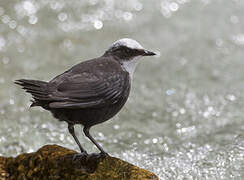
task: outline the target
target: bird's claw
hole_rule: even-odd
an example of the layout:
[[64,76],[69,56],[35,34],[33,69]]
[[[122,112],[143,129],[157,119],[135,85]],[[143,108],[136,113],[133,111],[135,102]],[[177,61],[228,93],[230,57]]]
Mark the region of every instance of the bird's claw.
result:
[[100,152],[99,154],[101,158],[105,158],[105,157],[109,156],[109,154],[105,152]]
[[78,159],[87,158],[88,154],[85,150],[84,152],[78,153],[73,155],[72,161],[74,161],[72,162],[76,161],[76,159]]

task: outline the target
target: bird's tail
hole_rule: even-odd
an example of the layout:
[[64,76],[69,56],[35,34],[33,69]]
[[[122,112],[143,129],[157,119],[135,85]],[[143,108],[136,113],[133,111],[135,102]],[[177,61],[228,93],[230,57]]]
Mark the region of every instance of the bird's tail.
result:
[[31,107],[36,106],[42,105],[41,104],[41,102],[49,100],[48,99],[48,91],[47,84],[49,83],[42,81],[37,80],[33,80],[19,79],[21,80],[16,80],[15,83],[16,84],[20,85],[25,91],[31,94],[34,100],[32,100],[32,102]]

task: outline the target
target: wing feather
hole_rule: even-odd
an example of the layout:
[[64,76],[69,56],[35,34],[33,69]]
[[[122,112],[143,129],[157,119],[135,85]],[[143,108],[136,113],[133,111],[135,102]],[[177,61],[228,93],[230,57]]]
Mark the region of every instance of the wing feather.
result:
[[117,102],[123,94],[124,91],[129,84],[129,78],[128,73],[124,72],[126,73],[121,74],[111,73],[99,78],[97,77],[91,77],[96,75],[91,74],[88,78],[83,78],[80,76],[74,77],[70,77],[59,84],[56,91],[49,95],[49,97],[53,101],[48,105],[52,108],[69,108],[73,109],[78,108],[87,108],[96,107],[113,104]]

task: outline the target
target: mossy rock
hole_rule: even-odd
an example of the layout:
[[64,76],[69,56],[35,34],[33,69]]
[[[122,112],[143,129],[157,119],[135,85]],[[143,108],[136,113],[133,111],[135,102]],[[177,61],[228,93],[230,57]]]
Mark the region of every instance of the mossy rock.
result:
[[50,179],[57,180],[55,179],[80,180],[114,180],[112,179],[121,180],[148,180],[157,180],[158,178],[156,175],[144,169],[142,169],[131,164],[114,157],[109,156],[101,157],[94,154],[87,157],[79,157],[73,161],[73,157],[77,152],[60,146],[54,145],[47,145],[40,148],[37,152],[31,153],[24,153],[20,155],[15,158],[11,157],[0,157],[0,180],[26,180],[30,179],[35,180],[44,179],[46,180]]

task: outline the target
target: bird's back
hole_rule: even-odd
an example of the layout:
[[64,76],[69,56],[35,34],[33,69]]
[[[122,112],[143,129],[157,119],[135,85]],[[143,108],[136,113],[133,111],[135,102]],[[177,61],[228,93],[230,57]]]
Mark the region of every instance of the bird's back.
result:
[[[60,120],[68,121],[75,124],[79,123],[85,125],[92,125],[100,123],[107,120],[115,115],[124,105],[128,97],[130,89],[130,81],[129,74],[123,70],[118,62],[112,58],[104,57],[90,60],[78,64],[56,77],[49,82],[45,84],[45,88],[41,87],[33,92],[33,87],[27,87],[25,83],[17,83],[24,87],[27,91],[32,94],[34,100],[33,104],[40,106],[52,112],[54,116]],[[22,80],[23,82],[28,80]],[[32,79],[27,81],[33,81]],[[28,86],[30,86],[29,82]]]

